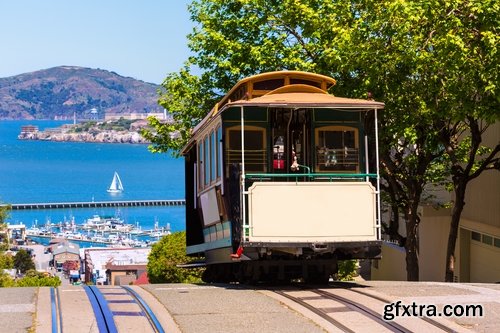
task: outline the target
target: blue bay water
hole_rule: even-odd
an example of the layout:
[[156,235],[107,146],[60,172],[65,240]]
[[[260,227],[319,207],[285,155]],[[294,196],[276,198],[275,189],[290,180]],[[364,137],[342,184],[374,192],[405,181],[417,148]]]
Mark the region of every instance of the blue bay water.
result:
[[[183,160],[174,158],[167,154],[154,154],[148,151],[146,145],[35,141],[23,141],[17,139],[21,126],[29,124],[35,125],[41,129],[57,127],[65,123],[60,121],[0,121],[0,203],[22,203],[129,200],[166,199],[184,199],[184,173]],[[128,223],[139,223],[143,229],[152,229],[156,219],[161,227],[165,227],[168,222],[173,231],[184,230],[185,209],[182,205],[171,207],[148,207],[92,209],[12,211],[8,223],[24,223],[29,227],[35,223],[42,226],[49,218],[53,224],[73,216],[79,225],[94,214],[107,215],[119,215]],[[120,194],[111,194],[106,191],[111,182],[114,171],[118,172],[126,190]]]

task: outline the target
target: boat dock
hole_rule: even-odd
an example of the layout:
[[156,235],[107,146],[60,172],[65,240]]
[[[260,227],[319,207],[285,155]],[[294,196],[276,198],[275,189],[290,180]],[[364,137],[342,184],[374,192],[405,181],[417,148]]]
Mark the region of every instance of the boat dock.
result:
[[157,206],[178,206],[185,205],[185,199],[175,199],[173,200],[141,200],[119,201],[102,201],[80,202],[70,202],[48,203],[19,203],[10,205],[12,210],[26,210],[49,209],[57,209],[80,208],[92,208],[115,207],[134,207]]

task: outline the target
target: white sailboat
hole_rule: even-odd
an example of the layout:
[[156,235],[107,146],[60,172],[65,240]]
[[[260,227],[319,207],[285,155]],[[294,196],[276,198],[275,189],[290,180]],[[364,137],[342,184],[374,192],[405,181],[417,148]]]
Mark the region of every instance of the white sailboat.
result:
[[114,175],[112,181],[109,188],[108,188],[107,192],[112,193],[119,193],[123,191],[124,189],[120,178],[117,172],[115,170]]

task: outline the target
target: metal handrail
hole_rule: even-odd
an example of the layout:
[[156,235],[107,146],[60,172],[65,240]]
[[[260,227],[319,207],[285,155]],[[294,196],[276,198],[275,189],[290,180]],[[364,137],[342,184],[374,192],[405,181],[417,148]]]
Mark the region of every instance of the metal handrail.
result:
[[249,173],[244,175],[246,179],[253,179],[274,178],[288,178],[293,177],[297,178],[302,177],[306,177],[314,179],[321,178],[327,178],[331,180],[336,179],[346,179],[371,178],[377,178],[377,174],[369,173],[358,173],[354,174],[350,173],[349,174],[329,173],[300,173],[302,174],[294,173],[281,173],[277,174],[271,173]]

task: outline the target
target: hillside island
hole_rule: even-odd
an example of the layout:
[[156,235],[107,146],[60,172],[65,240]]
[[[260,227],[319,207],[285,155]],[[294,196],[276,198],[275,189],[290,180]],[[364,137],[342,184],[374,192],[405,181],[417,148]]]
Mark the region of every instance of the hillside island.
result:
[[121,143],[144,144],[150,143],[140,133],[140,129],[148,126],[148,119],[127,119],[121,118],[117,120],[99,121],[89,121],[73,124],[65,124],[59,127],[47,129],[40,131],[37,126],[32,125],[22,126],[18,139],[23,140],[63,141],[80,142],[109,143]]
[[164,122],[172,121],[171,115],[158,104],[158,93],[162,90],[161,86],[121,75],[111,71],[74,66],[60,66],[0,79],[0,120],[40,120],[44,119],[65,120],[73,120],[73,124],[66,124],[60,127],[41,130],[34,124],[21,127],[18,138],[23,140],[70,141],[81,142],[118,143],[150,143],[139,134],[141,129],[148,126],[147,118],[152,116]]

